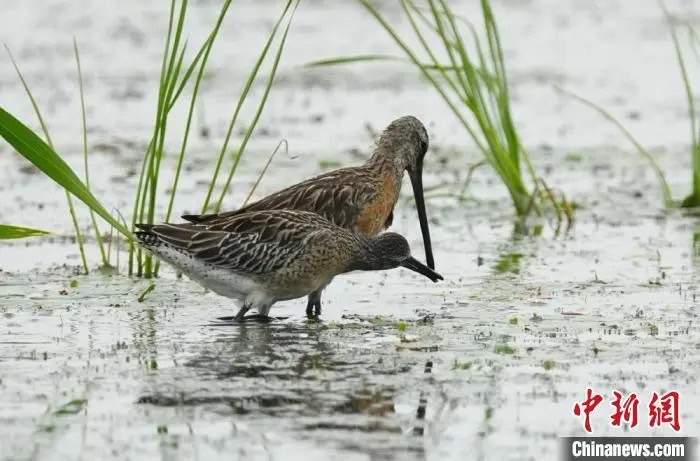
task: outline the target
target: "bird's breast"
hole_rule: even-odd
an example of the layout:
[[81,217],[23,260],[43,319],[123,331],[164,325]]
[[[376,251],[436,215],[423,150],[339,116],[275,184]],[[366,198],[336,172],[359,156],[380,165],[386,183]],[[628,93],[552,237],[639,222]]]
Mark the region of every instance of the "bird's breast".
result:
[[386,229],[387,221],[393,210],[398,199],[401,184],[400,179],[393,174],[386,174],[380,181],[379,193],[373,198],[369,198],[361,208],[357,221],[356,230],[361,233],[368,236],[374,236]]

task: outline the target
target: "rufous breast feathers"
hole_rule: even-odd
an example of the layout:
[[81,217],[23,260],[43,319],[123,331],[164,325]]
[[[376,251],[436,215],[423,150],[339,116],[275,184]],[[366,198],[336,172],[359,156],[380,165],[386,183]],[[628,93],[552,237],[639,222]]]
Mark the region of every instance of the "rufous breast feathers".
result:
[[357,219],[356,230],[361,233],[368,236],[373,236],[378,234],[386,229],[387,219],[392,213],[399,196],[400,188],[400,182],[394,175],[386,174],[383,179],[379,192],[374,199],[367,203],[360,211]]

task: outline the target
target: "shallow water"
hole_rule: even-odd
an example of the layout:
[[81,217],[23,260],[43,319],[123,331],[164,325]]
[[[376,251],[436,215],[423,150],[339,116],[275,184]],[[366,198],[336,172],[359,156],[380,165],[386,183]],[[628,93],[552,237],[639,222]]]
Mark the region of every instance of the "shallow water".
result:
[[[624,116],[641,140],[657,147],[677,197],[688,188],[687,121],[671,46],[656,1],[495,2],[513,82],[516,113],[526,140],[548,183],[582,205],[572,231],[556,233],[553,220],[542,220],[541,234],[517,232],[502,188],[487,169],[477,170],[467,203],[439,197],[429,202],[436,263],[446,281],[434,285],[404,270],[338,277],[324,295],[323,322],[307,324],[302,300],[278,303],[271,313],[288,318],[266,325],[222,326],[214,318],[234,313],[235,305],[166,270],[142,303],[136,300],[151,282],[104,275],[74,276],[79,261],[62,194],[0,143],[0,181],[0,221],[54,230],[56,237],[2,244],[0,255],[0,459],[430,459],[555,460],[559,436],[585,434],[572,408],[590,386],[607,398],[592,419],[595,435],[672,435],[668,427],[649,429],[645,407],[652,392],[680,391],[682,435],[699,434],[700,329],[697,322],[698,253],[693,244],[700,229],[696,218],[663,212],[653,174],[605,121],[550,90],[552,80],[592,97]],[[391,44],[355,4],[309,0],[298,13],[279,81],[227,203],[234,207],[245,197],[263,161],[282,136],[289,140],[295,159],[280,155],[257,195],[326,169],[327,162],[360,163],[372,140],[364,123],[376,131],[400,114],[414,113],[429,125],[432,148],[426,166],[426,186],[454,181],[477,156],[438,99],[407,69],[396,65],[362,66],[322,71],[299,69],[304,62],[338,54],[394,52]],[[71,33],[81,42],[87,96],[93,185],[103,201],[128,213],[138,162],[149,136],[166,6],[122,1],[117,12],[95,2],[47,2],[3,2],[12,14],[0,15],[0,30],[17,31],[5,37],[46,111],[56,143],[74,165],[80,166],[80,124],[71,51]],[[215,50],[200,123],[210,129],[210,138],[195,137],[176,209],[181,212],[197,210],[241,80],[279,8],[278,2],[241,2]],[[612,389],[640,395],[640,425],[626,430],[609,425]],[[7,59],[1,58],[0,85],[3,106],[29,121],[32,115]],[[393,228],[406,235],[422,260],[421,239],[410,202],[401,200]],[[200,39],[216,13],[217,2],[193,3],[193,43]],[[696,18],[697,5],[679,1],[668,6]],[[352,49],[345,37],[361,33],[367,42]],[[94,266],[99,259],[94,245],[87,245]]]

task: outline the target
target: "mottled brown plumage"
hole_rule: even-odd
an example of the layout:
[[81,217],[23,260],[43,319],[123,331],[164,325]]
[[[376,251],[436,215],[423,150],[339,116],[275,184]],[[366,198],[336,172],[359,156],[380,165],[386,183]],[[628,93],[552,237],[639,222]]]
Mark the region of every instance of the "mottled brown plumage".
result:
[[[428,135],[422,123],[413,116],[405,116],[395,120],[387,127],[379,138],[372,157],[363,165],[335,170],[291,186],[235,211],[200,215],[186,215],[182,218],[197,224],[219,225],[240,214],[252,211],[286,209],[302,210],[319,214],[335,224],[367,236],[375,236],[389,227],[393,220],[393,211],[399,196],[404,171],[408,171],[411,180],[423,237],[428,267],[434,268],[428,223],[424,205],[422,181],[422,163],[428,148]],[[307,314],[313,307],[320,313],[320,292],[311,294],[307,307]]]
[[337,275],[356,270],[382,270],[404,266],[436,281],[442,277],[411,257],[408,243],[400,234],[387,233],[371,238],[333,224],[318,214],[296,210],[264,210],[239,214],[208,224],[180,224],[140,225],[136,235],[143,246],[208,288],[222,295],[241,300],[243,304],[235,319],[241,320],[250,307],[256,307],[261,315],[267,316],[270,308],[276,301],[291,299],[321,291]]

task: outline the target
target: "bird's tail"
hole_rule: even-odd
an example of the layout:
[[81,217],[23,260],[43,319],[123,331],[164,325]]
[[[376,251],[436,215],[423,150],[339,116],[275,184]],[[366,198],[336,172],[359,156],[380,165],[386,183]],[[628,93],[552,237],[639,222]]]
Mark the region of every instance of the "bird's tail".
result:
[[153,224],[136,224],[136,226],[140,231],[135,232],[135,236],[142,245],[147,248],[159,246],[161,242],[157,235],[152,232]]

